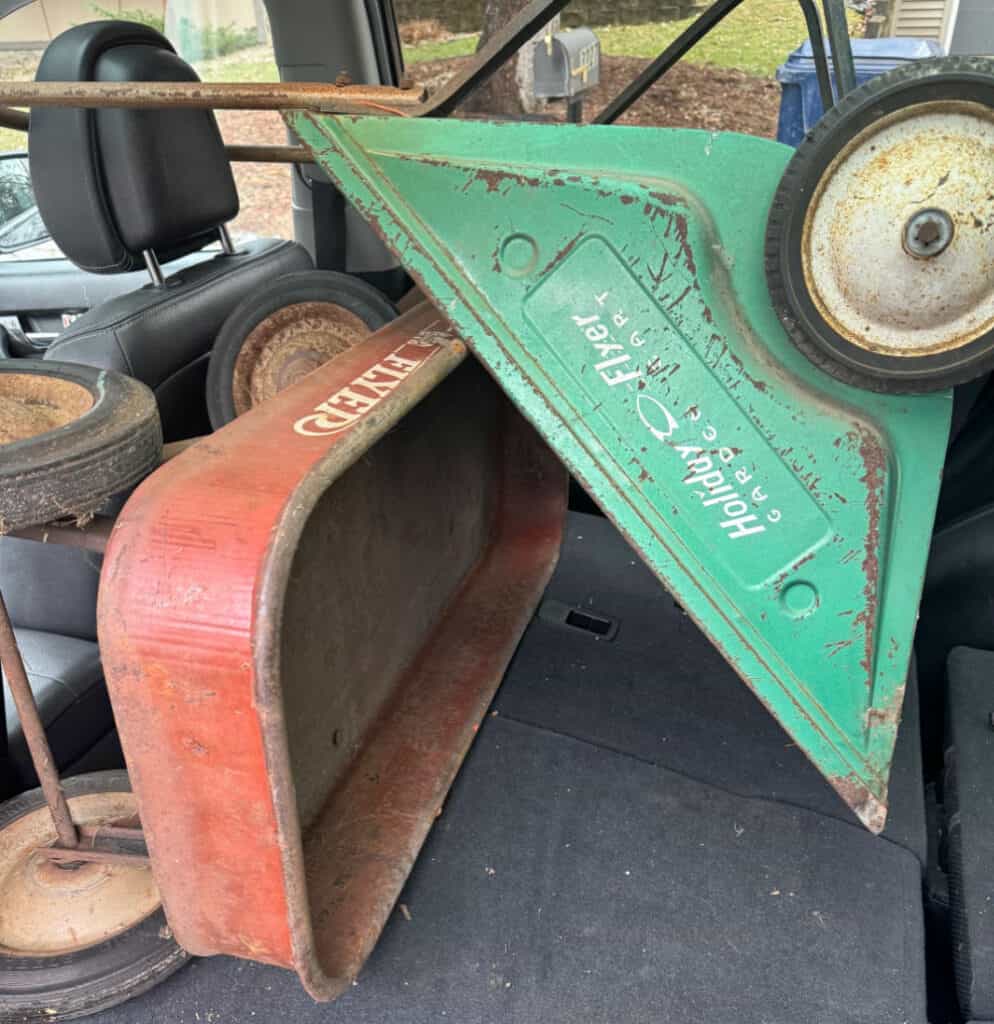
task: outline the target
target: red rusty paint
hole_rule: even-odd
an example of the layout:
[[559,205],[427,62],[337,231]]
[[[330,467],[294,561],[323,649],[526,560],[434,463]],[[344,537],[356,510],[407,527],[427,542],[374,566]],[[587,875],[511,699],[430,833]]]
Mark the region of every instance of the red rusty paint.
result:
[[536,188],[543,184],[540,178],[509,171],[482,168],[472,172],[466,187],[468,188],[475,180],[485,183],[487,192],[500,191],[503,186],[509,187],[513,185]]
[[581,241],[587,237],[586,231],[582,230],[576,234],[559,249],[539,272],[539,277],[542,277],[554,267],[563,261],[577,245]]
[[864,656],[860,663],[867,674],[867,688],[872,689],[874,681],[874,640],[878,606],[880,520],[883,491],[887,477],[886,454],[876,436],[865,427],[859,425],[855,433],[848,434],[854,444],[858,441],[860,457],[866,473],[860,478],[865,487],[865,503],[867,522],[862,569],[865,582],[863,592],[865,603],[863,608],[855,618],[854,623],[862,628],[864,635]]
[[875,797],[866,786],[854,774],[846,776],[831,776],[828,780],[835,790],[851,808],[872,833],[879,834],[886,824],[886,804]]
[[[359,456],[419,399],[465,358],[465,347],[425,303],[167,463],[140,486],[122,511],[106,554],[100,588],[99,631],[105,671],[163,905],[178,942],[195,954],[225,953],[294,969],[315,998],[331,998],[350,983],[376,940],[556,560],[565,508],[565,472],[518,415],[506,407],[505,451],[494,456],[503,484],[490,546],[412,665],[333,796],[335,817],[348,825],[323,848],[321,869],[347,881],[319,920],[311,920],[305,852],[287,751],[272,628],[298,534],[293,530],[331,482],[329,467]],[[346,428],[319,435],[296,433],[292,427],[373,369],[417,334],[424,358],[394,392]],[[395,786],[377,788],[372,782],[402,764]]]

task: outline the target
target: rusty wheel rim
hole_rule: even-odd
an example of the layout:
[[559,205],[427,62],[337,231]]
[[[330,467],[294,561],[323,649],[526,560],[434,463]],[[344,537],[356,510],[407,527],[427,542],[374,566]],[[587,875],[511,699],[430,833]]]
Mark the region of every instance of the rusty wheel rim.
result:
[[[56,834],[47,808],[43,806],[10,822],[0,833],[0,955],[11,957],[48,957],[74,953],[99,944],[129,930],[160,908],[160,896],[148,865],[83,863],[65,869],[38,853],[39,848],[56,843]],[[92,825],[133,822],[137,813],[136,799],[130,792],[86,794],[69,800],[76,825]]]
[[304,302],[286,306],[262,320],[247,336],[236,358],[232,382],[232,393],[236,414],[240,415],[293,384],[337,355],[347,350],[367,336],[371,331],[361,318],[338,304],[323,302]]
[[82,416],[94,406],[94,396],[82,385],[52,376],[15,372],[0,374],[0,445],[26,440],[59,428]]
[[856,136],[829,165],[813,196],[803,224],[802,263],[807,288],[820,314],[838,334],[864,350],[900,357],[915,357],[961,348],[994,328],[994,194],[989,186],[990,167],[994,165],[994,113],[981,102],[943,100],[917,104],[879,119]]

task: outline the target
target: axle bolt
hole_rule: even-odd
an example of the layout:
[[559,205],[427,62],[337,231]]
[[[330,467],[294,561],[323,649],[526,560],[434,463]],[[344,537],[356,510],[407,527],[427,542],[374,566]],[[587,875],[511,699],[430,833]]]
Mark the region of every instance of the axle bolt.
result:
[[942,253],[952,241],[954,233],[954,225],[950,216],[944,210],[929,208],[919,211],[911,216],[904,227],[903,243],[906,251],[915,258],[932,258]]

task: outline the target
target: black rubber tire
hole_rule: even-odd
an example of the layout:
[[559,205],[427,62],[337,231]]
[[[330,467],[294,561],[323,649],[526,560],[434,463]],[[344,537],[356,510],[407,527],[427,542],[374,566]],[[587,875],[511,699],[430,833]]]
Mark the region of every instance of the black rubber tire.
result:
[[[174,973],[187,962],[190,956],[174,942],[161,908],[115,938],[72,954],[41,957],[0,957],[0,1022],[62,1021],[84,1016],[109,1008],[145,992]],[[131,791],[128,776],[125,771],[105,771],[64,779],[63,786],[68,799],[90,793]],[[22,816],[45,806],[41,790],[36,788],[0,805],[0,829]]]
[[162,461],[162,433],[154,396],[145,385],[120,373],[80,365],[38,360],[0,360],[0,375],[38,375],[78,384],[93,396],[93,406],[82,415],[57,429],[0,446],[0,534],[69,516],[82,517],[99,509],[109,498],[136,484]]
[[285,274],[240,303],[225,320],[212,349],[207,378],[207,407],[212,426],[216,430],[236,418],[232,384],[237,357],[248,335],[263,320],[286,306],[307,302],[331,303],[342,307],[362,320],[372,333],[398,316],[397,308],[376,288],[356,276],[330,271],[314,270]]
[[978,377],[994,368],[994,330],[955,350],[919,356],[891,356],[859,347],[836,332],[821,316],[806,286],[802,265],[802,231],[809,202],[829,164],[853,138],[881,117],[919,103],[941,100],[973,100],[994,109],[994,60],[971,57],[951,57],[912,63],[876,78],[855,89],[823,116],[797,149],[784,174],[769,212],[764,255],[767,280],[772,302],[790,339],[813,363],[838,380],[869,390],[887,393],[919,393],[937,391]]

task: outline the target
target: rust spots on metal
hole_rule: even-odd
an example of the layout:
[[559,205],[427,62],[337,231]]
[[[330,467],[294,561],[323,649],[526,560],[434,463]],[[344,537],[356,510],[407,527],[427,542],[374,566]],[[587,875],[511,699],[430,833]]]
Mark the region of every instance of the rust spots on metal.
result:
[[[666,218],[666,226],[663,237],[668,238],[675,232],[684,264],[692,277],[697,278],[697,266],[688,237],[689,228],[687,216],[672,209],[672,205],[685,205],[678,197],[666,196],[660,193],[650,193],[650,196],[655,197],[654,201],[645,201],[643,205],[643,213],[652,223],[661,217]],[[662,199],[673,200],[673,203],[665,203]]]
[[851,647],[854,641],[851,639],[847,639],[830,642],[825,644],[825,648],[827,652],[828,657],[832,658],[842,651]]
[[78,835],[60,780],[56,763],[52,754],[3,597],[0,592],[0,664],[18,713],[24,738],[61,846],[69,849],[78,845]]
[[872,833],[879,834],[886,825],[887,804],[877,799],[865,784],[860,781],[853,773],[845,776],[838,775],[828,776],[828,781],[842,798],[853,810],[857,816]]
[[878,439],[870,429],[857,423],[856,430],[848,434],[853,444],[858,444],[858,452],[864,468],[864,474],[860,479],[865,488],[865,505],[867,520],[862,567],[864,578],[864,607],[854,619],[854,625],[861,627],[864,633],[864,656],[860,663],[866,674],[866,686],[872,690],[874,662],[874,637],[878,611],[880,522],[883,491],[886,480],[887,456]]
[[561,247],[541,269],[538,276],[543,276],[564,260],[580,241],[586,237],[585,231],[580,231]]
[[676,298],[672,300],[666,308],[667,311],[671,311],[681,304],[690,292],[694,286],[693,284],[688,284]]
[[672,219],[672,224],[680,243],[680,249],[688,270],[696,279],[697,269],[693,253],[688,240],[688,218],[681,214],[671,213]]
[[896,730],[901,720],[903,709],[906,685],[901,685],[896,688],[885,706],[881,707],[871,706],[867,711],[867,723],[868,727],[880,725]]
[[[729,359],[735,367],[738,375],[744,380],[748,382],[754,389],[763,394],[767,394],[771,391],[768,383],[755,377],[748,373],[741,359],[730,349],[724,344],[724,339],[720,339],[725,348],[723,355]],[[712,339],[719,339],[719,336],[715,335]]]
[[483,168],[473,171],[470,181],[479,181],[485,184],[487,192],[505,192],[513,185],[524,187],[537,188],[541,186],[543,180],[538,177],[529,176],[516,172]]
[[674,194],[655,191],[650,191],[649,196],[667,207],[674,206],[686,207],[686,202],[682,197]]

